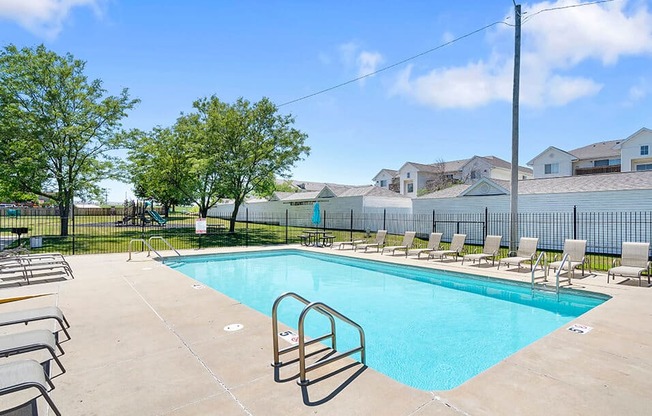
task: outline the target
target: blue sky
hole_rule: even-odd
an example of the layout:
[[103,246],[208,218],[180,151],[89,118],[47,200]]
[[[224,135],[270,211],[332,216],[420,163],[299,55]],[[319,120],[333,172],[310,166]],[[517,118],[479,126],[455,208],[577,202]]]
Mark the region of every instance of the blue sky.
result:
[[[69,53],[87,62],[87,76],[104,80],[105,89],[116,95],[123,86],[142,101],[123,125],[143,129],[172,125],[181,112],[189,112],[194,99],[215,94],[223,101],[232,102],[241,96],[254,102],[266,96],[279,105],[359,77],[425,52],[491,24],[489,28],[382,72],[319,95],[280,107],[280,113],[295,115],[296,127],[307,133],[312,154],[293,169],[293,179],[366,185],[381,168],[399,169],[406,161],[422,163],[468,158],[474,155],[494,155],[511,161],[512,95],[514,37],[512,0],[461,3],[450,1],[254,1],[0,0],[0,37],[2,45],[33,46],[42,43],[59,54]],[[578,7],[579,1],[522,2],[523,18],[519,162],[523,165],[551,144],[566,150],[603,140],[623,139],[643,127],[652,128],[652,5],[650,1],[619,0]],[[132,194],[127,184],[107,183],[110,201],[119,201]]]

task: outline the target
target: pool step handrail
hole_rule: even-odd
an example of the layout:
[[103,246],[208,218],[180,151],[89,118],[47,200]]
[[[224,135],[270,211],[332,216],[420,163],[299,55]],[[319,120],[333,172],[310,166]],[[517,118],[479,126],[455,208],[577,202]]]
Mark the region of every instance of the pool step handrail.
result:
[[162,257],[146,240],[142,239],[131,239],[128,245],[128,250],[129,256],[127,261],[131,261],[132,249],[132,243],[136,242],[140,242],[145,246],[147,247],[148,251],[147,257],[148,256],[149,257],[152,250],[158,257]]
[[531,286],[532,290],[534,290],[536,286],[536,279],[535,274],[537,267],[537,266],[541,266],[544,271],[544,279],[547,278],[547,268],[545,264],[544,264],[546,259],[545,256],[545,252],[541,252],[537,258],[537,259],[532,267],[531,274]]
[[556,272],[556,283],[557,291],[559,291],[560,277],[560,275],[563,270],[564,264],[568,263],[568,269],[567,278],[563,279],[568,281],[569,285],[571,285],[572,266],[571,259],[569,253],[566,253],[563,257],[560,265]]
[[[331,363],[359,352],[360,354],[360,362],[366,366],[365,339],[364,331],[361,326],[347,317],[322,302],[313,302],[305,307],[299,318],[299,354],[300,376],[297,383],[302,386],[306,386],[311,383],[307,378],[307,372]],[[333,315],[358,330],[360,345],[347,351],[340,352],[325,359],[320,360],[306,367],[306,357],[305,347],[307,344],[305,341],[305,330],[304,325],[307,314],[313,309],[318,310],[322,313],[326,312],[333,316]]]
[[[292,362],[293,361],[284,363],[280,361],[280,355],[299,349],[299,344],[289,346],[279,351],[278,330],[278,308],[281,302],[282,301],[287,298],[293,298],[307,306],[311,302],[294,292],[286,292],[278,297],[275,301],[272,308],[272,323],[273,339],[274,361],[271,366],[277,367],[281,367]],[[331,338],[331,348],[336,350],[336,344],[335,331],[336,333],[335,322],[333,316],[326,312],[318,309],[317,310],[329,318],[331,325],[331,332],[311,340],[305,345],[309,345],[327,339]]]
[[166,239],[161,236],[151,236],[148,240],[148,241],[151,247],[152,245],[153,247],[152,240],[160,240],[164,242],[167,246],[170,249],[174,251],[177,255],[177,256],[181,256],[181,255]]
[[[297,359],[283,362],[279,359],[281,355],[292,351],[299,350],[300,377],[298,381],[299,385],[306,385],[310,383],[306,376],[307,372],[360,351],[362,364],[366,366],[365,345],[365,337],[362,327],[350,319],[322,302],[312,302],[293,292],[286,292],[278,297],[275,301],[272,308],[272,328],[274,360],[272,366],[277,368],[297,362]],[[330,350],[337,351],[335,317],[355,327],[360,335],[360,346],[351,350],[331,356],[327,359],[321,360],[310,366],[306,366],[306,358],[307,358],[330,349],[329,347],[306,354],[306,347],[324,340],[330,339],[331,345]],[[299,341],[296,345],[292,345],[279,350],[278,313],[278,308],[281,302],[288,298],[292,298],[306,305],[300,315],[298,323]],[[329,318],[331,326],[330,333],[305,341],[305,335],[304,322],[307,315],[312,309]]]

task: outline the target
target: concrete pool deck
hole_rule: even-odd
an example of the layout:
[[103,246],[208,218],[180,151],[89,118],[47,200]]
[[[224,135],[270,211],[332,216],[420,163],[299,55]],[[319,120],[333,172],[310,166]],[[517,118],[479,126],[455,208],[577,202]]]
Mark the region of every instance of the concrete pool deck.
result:
[[[193,280],[140,253],[127,263],[127,253],[102,255],[67,256],[76,279],[0,289],[0,299],[41,293],[49,295],[0,305],[0,312],[54,304],[60,306],[71,324],[72,340],[61,344],[67,353],[60,358],[68,372],[53,379],[56,388],[50,395],[64,415],[315,415],[579,415],[650,414],[652,402],[647,390],[652,376],[652,290],[635,282],[607,285],[605,274],[592,274],[574,281],[574,288],[608,294],[614,298],[571,322],[594,327],[588,334],[576,334],[563,327],[525,348],[453,390],[427,392],[407,387],[369,368],[353,365],[327,377],[332,371],[346,366],[340,362],[325,367],[309,378],[319,381],[303,389],[295,383],[298,368],[290,366],[279,371],[282,382],[275,381],[272,366],[271,319],[209,288],[197,287]],[[420,260],[396,256],[312,248],[301,249],[486,275],[529,282],[530,272],[498,271],[493,267]],[[184,250],[187,255],[244,250],[244,249]],[[227,332],[224,327],[235,322],[245,325],[241,331]],[[0,327],[0,334],[24,330],[25,326]],[[50,322],[31,323],[28,328],[53,327]],[[44,399],[38,399],[40,414],[47,414]],[[5,406],[9,396],[0,397],[0,410]]]

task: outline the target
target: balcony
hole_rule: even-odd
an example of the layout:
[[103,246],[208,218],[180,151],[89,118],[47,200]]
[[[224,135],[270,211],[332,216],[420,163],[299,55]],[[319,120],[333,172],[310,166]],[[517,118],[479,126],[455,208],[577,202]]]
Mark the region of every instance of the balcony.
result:
[[575,175],[577,176],[582,175],[597,174],[612,173],[616,173],[621,171],[621,165],[612,165],[608,166],[603,166],[583,168],[575,168]]

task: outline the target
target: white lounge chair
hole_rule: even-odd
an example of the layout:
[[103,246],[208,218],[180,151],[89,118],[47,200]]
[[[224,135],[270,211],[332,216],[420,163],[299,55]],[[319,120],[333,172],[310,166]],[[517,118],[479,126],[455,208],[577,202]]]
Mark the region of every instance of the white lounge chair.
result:
[[426,249],[424,248],[412,249],[408,251],[408,254],[417,254],[417,258],[421,258],[421,253],[428,253],[432,251],[439,250],[443,233],[438,233],[434,232],[430,234]]
[[412,231],[406,231],[403,238],[401,245],[391,246],[386,246],[382,248],[381,255],[387,250],[392,252],[392,255],[394,255],[396,251],[405,251],[406,258],[408,254],[408,250],[412,247],[414,238],[415,238],[416,232]]
[[55,306],[47,306],[45,307],[29,309],[0,313],[0,326],[19,324],[24,324],[26,325],[31,322],[49,319],[55,319],[59,324],[61,329],[66,335],[68,340],[72,339],[67,329],[71,327],[61,310],[61,309]]
[[639,278],[639,286],[641,286],[642,273],[647,273],[648,285],[650,285],[650,271],[651,263],[649,260],[649,253],[650,243],[630,242],[622,242],[622,250],[621,259],[615,259],[613,262],[613,267],[608,270],[607,279],[608,284],[610,279],[615,279],[616,275],[626,277],[628,280],[632,278]]
[[336,247],[339,249],[344,249],[342,248],[350,247],[350,249],[354,249],[357,244],[362,244],[366,242],[366,240],[362,239],[356,239],[358,240],[341,241],[337,241],[332,243],[331,248]]
[[522,262],[523,263],[529,262],[531,271],[534,263],[539,239],[538,238],[524,237],[520,237],[519,244],[516,252],[511,252],[507,254],[515,256],[503,258],[499,260],[498,269],[504,264],[508,267],[515,264],[520,270]]
[[387,230],[378,230],[376,235],[375,242],[371,243],[362,243],[354,245],[354,251],[364,248],[364,252],[367,252],[367,248],[376,248],[378,253],[382,247],[384,247],[385,242],[385,238],[387,234]]
[[57,343],[54,335],[51,331],[44,329],[29,330],[31,331],[19,332],[0,336],[0,356],[8,357],[14,355],[21,354],[46,349],[50,352],[52,359],[56,362],[60,369],[63,375],[66,371],[56,354],[57,347],[63,356],[64,350]]
[[29,283],[35,272],[58,272],[74,278],[72,269],[66,260],[62,256],[52,255],[19,255],[15,256],[4,257],[0,259],[0,274],[9,275],[21,275]]
[[465,260],[471,260],[474,264],[476,260],[480,263],[480,260],[484,260],[488,265],[488,259],[491,258],[492,260],[492,266],[495,265],[495,260],[499,253],[502,236],[498,235],[488,235],[485,240],[482,252],[480,253],[473,253],[464,255],[462,259],[462,263],[463,265]]
[[[11,394],[35,387],[45,399],[55,415],[60,416],[62,415],[48,394],[48,385],[51,391],[55,387],[47,376],[46,376],[42,366],[35,360],[27,359],[29,360],[20,360],[6,363],[0,365],[0,396]],[[17,406],[12,409],[6,409],[0,408],[0,411],[13,410],[17,409]],[[29,396],[30,399],[34,396]]]
[[555,255],[555,261],[548,264],[548,272],[545,274],[548,275],[551,268],[556,271],[561,267],[565,257],[567,261],[562,265],[569,271],[569,284],[571,278],[574,278],[574,272],[575,268],[580,267],[582,268],[582,276],[584,276],[585,268],[591,272],[585,257],[586,247],[587,241],[585,240],[566,239],[564,243],[564,247],[561,259],[557,260],[559,257]]
[[442,261],[444,257],[453,256],[456,262],[459,255],[463,252],[464,248],[465,238],[466,240],[466,234],[454,234],[452,239],[450,245],[449,249],[445,250],[433,250],[428,253],[428,258],[437,258]]

